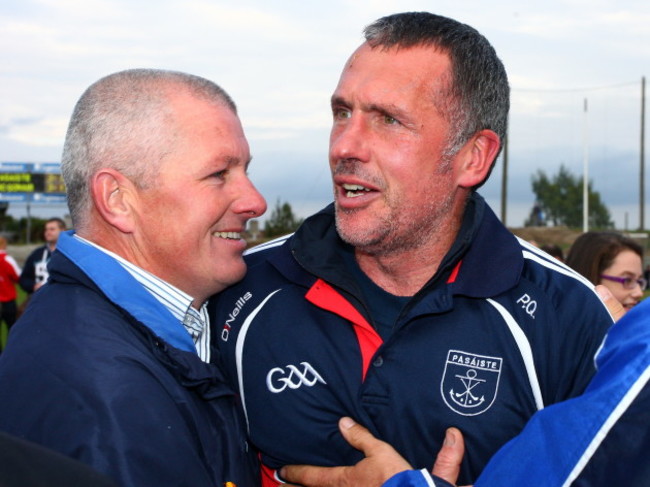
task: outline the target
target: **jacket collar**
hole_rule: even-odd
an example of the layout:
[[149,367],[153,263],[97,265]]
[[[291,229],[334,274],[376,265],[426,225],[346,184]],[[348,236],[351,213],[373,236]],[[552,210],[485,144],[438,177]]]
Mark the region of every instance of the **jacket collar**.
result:
[[[520,277],[524,262],[520,246],[516,238],[503,225],[478,193],[473,193],[467,204],[462,225],[457,237],[438,270],[420,293],[429,291],[449,281],[448,293],[480,298],[498,295],[516,285]],[[308,218],[288,241],[277,257],[272,259],[274,265],[289,279],[307,286],[315,282],[316,276],[356,296],[360,294],[352,274],[345,265],[341,252],[353,252],[352,248],[341,240],[336,231],[334,220],[334,205],[330,204],[318,213]],[[307,279],[301,269],[307,270],[312,276]],[[295,261],[301,268],[295,268]]]
[[485,202],[482,197],[476,195],[484,209],[484,215],[476,224],[476,228],[472,240],[462,258],[456,279],[450,285],[453,294],[479,298],[484,298],[496,296],[516,286],[520,279],[524,265],[524,261],[521,246],[514,235],[504,226]]
[[74,238],[74,230],[60,233],[56,249],[71,261],[114,303],[125,310],[159,337],[167,343],[178,349],[196,354],[196,349],[190,336],[174,316],[123,268],[115,259],[95,248]]

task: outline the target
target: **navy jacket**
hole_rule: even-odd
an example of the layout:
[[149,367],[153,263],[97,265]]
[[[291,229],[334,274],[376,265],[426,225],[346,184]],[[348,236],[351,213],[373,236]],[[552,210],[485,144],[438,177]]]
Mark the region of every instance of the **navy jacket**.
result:
[[82,463],[36,444],[0,432],[0,486],[5,487],[117,487],[111,480]]
[[[532,487],[559,487],[564,486],[587,487],[650,486],[650,462],[647,455],[650,450],[650,299],[635,307],[611,328],[597,358],[597,372],[584,393],[578,397],[550,406],[535,414],[521,433],[502,448],[491,460],[476,482],[475,487],[527,486]],[[385,487],[431,487],[431,479],[426,471],[408,471],[397,475],[385,483]]]
[[30,294],[34,292],[34,287],[37,282],[36,275],[36,265],[40,262],[47,263],[51,257],[52,253],[50,250],[48,244],[38,247],[31,252],[26,261],[19,278],[19,284],[24,291]]
[[0,358],[0,429],[82,461],[109,476],[122,486],[153,487],[168,486],[213,487],[232,480],[238,487],[258,486],[258,468],[252,451],[248,452],[242,425],[231,390],[224,382],[218,368],[199,359],[189,335],[177,320],[112,258],[67,234],[61,234],[57,249],[50,262],[50,281],[34,295],[24,315],[12,329],[6,350]]
[[248,255],[249,272],[243,281],[220,295],[213,306],[214,337],[222,352],[226,373],[239,391],[253,443],[261,450],[264,464],[274,470],[285,464],[352,465],[361,455],[346,443],[338,433],[337,420],[348,414],[395,447],[416,468],[431,468],[447,426],[456,426],[464,433],[468,449],[458,484],[472,483],[497,449],[522,430],[527,420],[541,407],[581,394],[594,372],[593,357],[613,320],[587,281],[569,268],[508,232],[477,193],[469,201],[461,231],[435,275],[405,306],[385,344],[374,329],[372,316],[344,255],[353,251],[336,234],[332,206],[308,219],[292,237],[265,244]]

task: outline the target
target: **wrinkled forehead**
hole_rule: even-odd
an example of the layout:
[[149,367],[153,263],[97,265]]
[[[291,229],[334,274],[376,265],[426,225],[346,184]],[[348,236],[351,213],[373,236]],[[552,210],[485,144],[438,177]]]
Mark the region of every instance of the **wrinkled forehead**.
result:
[[373,47],[366,42],[354,51],[345,64],[333,96],[336,100],[363,93],[385,98],[435,97],[439,94],[447,92],[451,76],[451,60],[447,54],[430,46],[398,47],[385,48],[381,46]]

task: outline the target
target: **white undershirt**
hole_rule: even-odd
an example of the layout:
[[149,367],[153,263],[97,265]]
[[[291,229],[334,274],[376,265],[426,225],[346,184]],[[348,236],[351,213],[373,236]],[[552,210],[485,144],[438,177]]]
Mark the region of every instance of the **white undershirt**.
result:
[[207,302],[203,303],[199,311],[192,307],[193,298],[179,289],[147,271],[137,266],[114,253],[86,239],[75,234],[75,238],[93,247],[115,259],[124,269],[148,291],[177,318],[190,335],[195,345],[198,356],[205,362],[210,362],[210,334],[209,317],[207,311]]

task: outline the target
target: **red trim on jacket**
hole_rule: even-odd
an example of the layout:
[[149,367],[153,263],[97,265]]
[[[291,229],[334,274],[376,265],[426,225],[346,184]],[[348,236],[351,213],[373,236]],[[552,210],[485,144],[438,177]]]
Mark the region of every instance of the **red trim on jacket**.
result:
[[277,471],[265,465],[260,462],[261,468],[261,487],[277,487],[283,484],[279,482],[275,479],[275,472]]
[[383,342],[381,338],[376,331],[358,311],[337,291],[331,286],[323,280],[319,279],[306,294],[306,299],[315,305],[321,308],[332,312],[352,322],[361,351],[362,361],[362,380],[364,380],[372,358]]
[[[360,347],[362,359],[362,380],[365,379],[366,374],[373,356],[383,342],[381,338],[374,329],[356,309],[342,295],[326,282],[320,279],[309,289],[305,298],[314,305],[343,317],[352,323]],[[262,464],[261,467],[262,487],[277,487],[283,485],[276,480],[275,470]]]
[[454,283],[458,275],[461,266],[462,260],[456,264],[456,265],[452,271],[447,281],[447,285],[448,284]]

